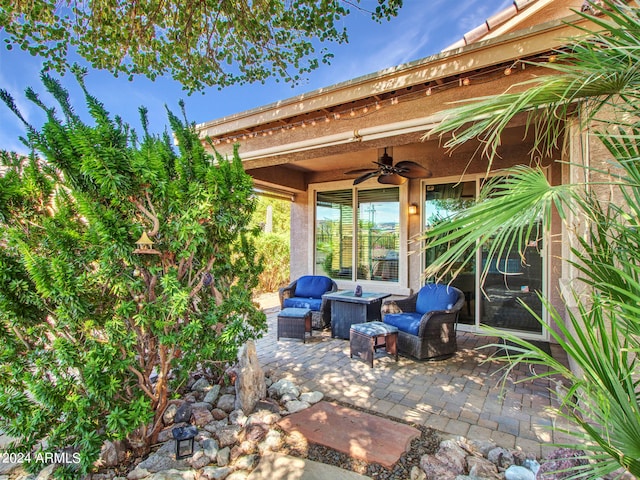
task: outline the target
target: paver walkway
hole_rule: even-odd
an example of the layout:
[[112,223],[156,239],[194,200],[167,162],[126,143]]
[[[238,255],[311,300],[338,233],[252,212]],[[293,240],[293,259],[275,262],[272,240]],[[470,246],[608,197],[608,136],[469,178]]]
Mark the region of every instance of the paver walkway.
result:
[[[550,443],[566,440],[548,428],[554,424],[563,424],[563,420],[548,410],[552,401],[548,390],[556,387],[548,380],[517,382],[531,377],[531,373],[524,365],[513,371],[503,385],[501,379],[500,364],[488,360],[494,348],[476,350],[479,346],[493,343],[497,339],[458,332],[459,351],[453,358],[438,362],[415,361],[401,356],[397,363],[389,356],[376,357],[373,368],[359,359],[349,359],[349,341],[331,338],[330,332],[314,332],[312,339],[304,344],[299,340],[282,339],[276,342],[275,327],[277,307],[265,310],[268,315],[269,328],[267,334],[256,343],[259,360],[264,368],[276,378],[287,378],[303,389],[321,391],[327,397],[375,412],[436,429],[446,435],[461,436],[476,440],[490,440],[505,448],[519,448],[526,453],[543,456],[556,449]],[[555,345],[551,345],[554,358],[567,359],[563,351]]]

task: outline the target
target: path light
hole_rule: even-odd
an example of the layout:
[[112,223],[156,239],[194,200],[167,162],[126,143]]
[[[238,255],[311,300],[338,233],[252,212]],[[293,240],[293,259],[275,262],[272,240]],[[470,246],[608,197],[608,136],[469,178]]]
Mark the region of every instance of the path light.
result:
[[175,454],[176,460],[192,456],[194,452],[194,443],[195,437],[198,431],[196,427],[192,425],[188,425],[186,426],[176,427],[172,429],[172,433],[175,440],[176,449]]

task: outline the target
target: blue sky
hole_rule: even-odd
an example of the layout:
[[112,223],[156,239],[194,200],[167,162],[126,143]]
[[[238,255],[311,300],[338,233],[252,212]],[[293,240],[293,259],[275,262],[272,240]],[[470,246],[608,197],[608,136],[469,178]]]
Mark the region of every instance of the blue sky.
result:
[[[162,132],[167,124],[165,106],[179,114],[178,100],[185,100],[188,120],[201,123],[280,100],[434,54],[460,39],[463,34],[482,23],[485,19],[512,4],[512,0],[405,0],[399,16],[381,24],[374,23],[366,13],[351,8],[352,14],[343,20],[350,38],[349,43],[344,45],[329,44],[325,45],[335,56],[331,65],[323,65],[308,76],[307,80],[293,88],[289,85],[272,81],[262,84],[229,87],[222,90],[212,87],[189,96],[178,83],[167,77],[151,81],[138,75],[132,82],[123,77],[117,78],[104,71],[90,70],[86,80],[89,91],[103,102],[112,115],[119,115],[135,129],[140,127],[138,108],[143,105],[149,109],[150,131]],[[24,98],[24,90],[30,86],[50,104],[39,79],[42,61],[16,48],[9,52],[0,45],[0,87],[9,91],[27,120],[38,128],[44,119],[41,110]],[[0,103],[0,149],[27,152],[17,137],[24,134],[23,126],[4,104]],[[82,108],[83,99],[74,79],[69,74],[60,79],[70,93],[72,103],[83,118],[90,121]],[[374,7],[377,2],[373,0],[361,0],[361,7]]]

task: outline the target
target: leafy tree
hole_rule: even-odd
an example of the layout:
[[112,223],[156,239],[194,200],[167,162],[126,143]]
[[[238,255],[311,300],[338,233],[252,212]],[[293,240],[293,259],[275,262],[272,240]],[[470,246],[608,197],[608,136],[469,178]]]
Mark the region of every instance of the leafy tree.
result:
[[[95,125],[84,124],[69,103],[67,93],[53,77],[42,75],[43,83],[60,105],[62,119],[29,88],[26,96],[45,111],[48,120],[39,131],[28,125],[28,142],[35,152],[27,158],[2,151],[4,169],[0,182],[0,430],[18,439],[13,447],[23,452],[36,447],[54,451],[71,447],[80,453],[80,472],[90,471],[105,439],[125,439],[136,454],[144,453],[155,441],[162,426],[162,415],[172,397],[193,369],[215,367],[235,358],[239,344],[260,335],[266,326],[266,318],[251,301],[261,267],[254,248],[253,229],[248,227],[255,205],[252,180],[244,171],[236,151],[230,160],[206,153],[191,125],[169,112],[168,118],[179,147],[174,151],[168,134],[150,135],[145,110],[141,109],[144,133],[141,137],[117,118],[113,120],[100,102],[87,92],[81,75],[77,75]],[[136,248],[144,232],[153,243],[150,250]],[[3,90],[2,98],[22,119],[11,97]],[[73,464],[58,472],[74,479]]]
[[[510,358],[513,366],[520,362],[549,366],[548,372],[536,376],[561,375],[568,385],[567,393],[558,395],[562,406],[557,410],[575,426],[563,431],[576,441],[569,446],[586,450],[591,461],[588,470],[574,471],[572,478],[598,478],[622,468],[640,477],[640,388],[638,382],[640,343],[640,272],[638,220],[640,216],[640,12],[636,2],[604,0],[601,7],[594,7],[600,15],[581,14],[595,25],[565,51],[558,53],[558,63],[546,65],[558,74],[533,79],[523,93],[498,95],[456,108],[432,133],[456,132],[447,143],[452,148],[476,136],[486,142],[485,152],[490,165],[504,128],[517,113],[527,112],[529,123],[537,126],[537,148],[551,148],[577,103],[581,119],[592,128],[612,157],[608,172],[585,166],[584,179],[597,178],[584,184],[550,186],[540,168],[533,166],[520,166],[507,171],[499,182],[489,182],[483,190],[480,201],[450,222],[440,224],[426,234],[428,245],[454,245],[429,268],[428,275],[441,276],[453,267],[455,260],[471,259],[466,249],[475,250],[495,234],[489,253],[490,258],[500,258],[503,252],[517,247],[524,257],[527,239],[540,220],[545,228],[549,228],[554,207],[572,232],[571,218],[579,219],[585,231],[576,236],[568,262],[578,271],[578,278],[573,279],[572,292],[565,295],[566,319],[544,298],[544,304],[555,327],[548,330],[579,368],[574,372],[530,343],[496,329],[489,333],[505,338],[519,345]],[[604,185],[607,196],[598,195]]]
[[[347,41],[346,31],[338,26],[341,18],[349,14],[346,4],[359,8],[360,0],[255,0],[211,0],[200,2],[177,0],[164,2],[145,0],[79,2],[72,0],[49,0],[27,1],[1,0],[0,5],[0,31],[4,30],[7,48],[19,47],[46,59],[45,67],[65,71],[71,47],[93,67],[128,76],[142,74],[152,79],[168,73],[191,93],[213,85],[221,87],[239,83],[262,81],[272,76],[295,82],[322,63],[328,63],[333,56],[324,49],[317,55],[312,40],[343,43]],[[378,21],[396,16],[403,0],[378,0],[371,17]]]
[[291,203],[287,200],[259,195],[253,219],[253,225],[264,230],[267,222],[267,211],[271,209],[271,231],[266,231],[257,239],[256,250],[262,259],[263,270],[260,275],[256,292],[273,292],[282,286],[288,284],[290,273],[289,267],[290,263],[290,221]]

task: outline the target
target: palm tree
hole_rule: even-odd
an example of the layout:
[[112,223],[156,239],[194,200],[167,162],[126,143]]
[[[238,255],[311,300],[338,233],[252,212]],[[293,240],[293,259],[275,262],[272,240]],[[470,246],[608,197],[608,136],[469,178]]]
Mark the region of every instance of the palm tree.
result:
[[[599,197],[593,180],[578,184],[551,186],[540,168],[533,166],[519,166],[505,172],[501,179],[486,184],[476,205],[426,232],[427,248],[448,244],[448,249],[426,272],[427,276],[440,278],[455,273],[454,265],[469,260],[483,243],[489,247],[488,265],[516,247],[524,257],[527,240],[537,227],[549,228],[554,209],[570,230],[569,220],[579,218],[584,231],[577,236],[566,261],[579,273],[570,288],[564,291],[565,317],[545,298],[541,298],[555,328],[549,328],[550,333],[573,361],[574,368],[570,369],[530,343],[507,333],[489,329],[490,334],[504,338],[519,345],[509,359],[511,369],[519,362],[550,367],[545,375],[561,376],[568,387],[564,394],[557,393],[562,406],[557,411],[578,428],[566,428],[574,443],[567,446],[586,450],[591,461],[588,471],[574,471],[575,478],[596,478],[623,469],[640,477],[640,426],[639,395],[640,367],[637,356],[640,351],[640,127],[640,12],[637,1],[604,0],[595,14],[579,13],[596,27],[582,31],[571,46],[557,53],[557,62],[545,65],[558,73],[528,81],[524,93],[511,93],[479,99],[448,111],[445,120],[428,135],[452,134],[446,144],[450,149],[476,137],[485,145],[482,152],[491,166],[503,130],[516,114],[526,112],[529,124],[536,132],[536,150],[550,153],[568,118],[578,116],[585,127],[597,124],[596,134],[611,156],[611,163],[606,172],[584,166],[584,178],[604,177],[610,199]],[[611,197],[622,200],[614,204]]]

